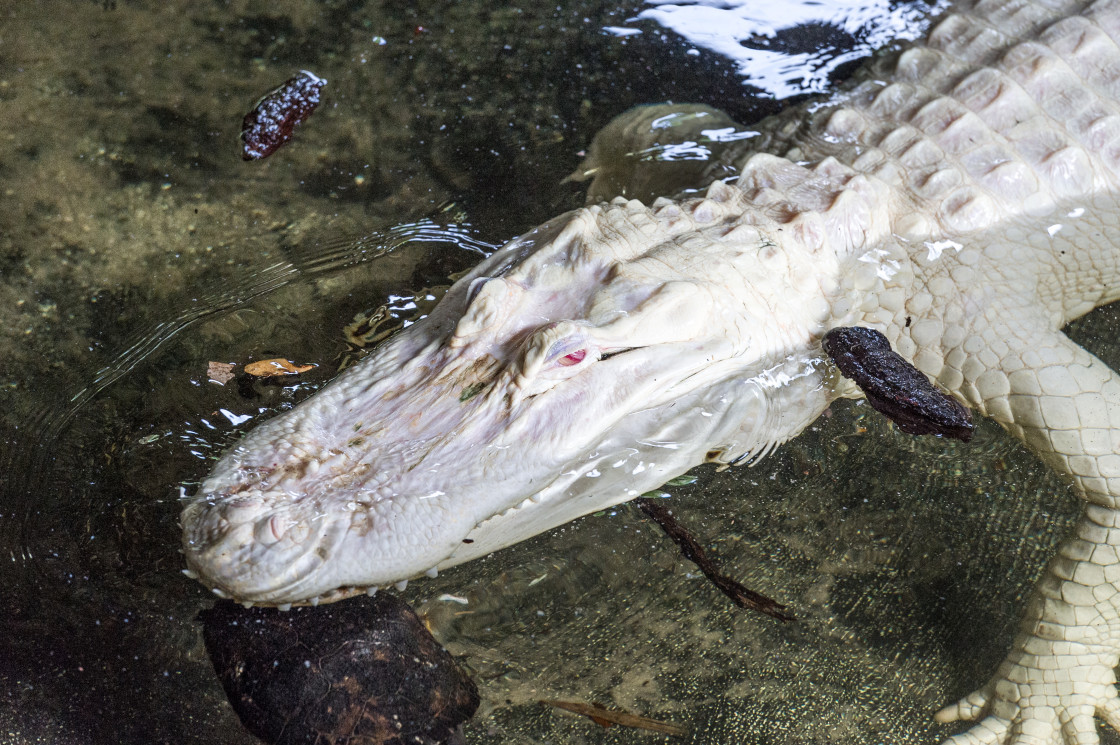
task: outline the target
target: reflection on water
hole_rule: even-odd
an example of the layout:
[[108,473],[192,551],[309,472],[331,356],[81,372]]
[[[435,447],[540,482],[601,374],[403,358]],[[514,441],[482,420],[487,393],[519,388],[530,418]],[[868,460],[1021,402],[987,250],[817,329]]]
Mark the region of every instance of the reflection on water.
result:
[[[13,5],[0,21],[0,427],[0,588],[5,620],[0,642],[0,743],[248,743],[206,661],[196,616],[213,598],[179,573],[179,486],[192,486],[242,430],[308,396],[352,350],[343,330],[359,315],[402,295],[446,282],[493,245],[583,201],[580,190],[565,179],[596,130],[631,104],[690,99],[734,111],[746,126],[769,104],[745,98],[740,77],[726,85],[727,60],[753,54],[657,34],[639,16],[665,23],[673,7],[543,3],[511,8],[452,3],[435,9],[407,3],[38,3]],[[731,608],[637,511],[625,505],[410,586],[404,598],[422,610],[444,643],[473,668],[484,701],[467,740],[512,743],[651,742],[650,736],[552,711],[537,699],[597,701],[691,726],[694,743],[929,742],[944,733],[929,714],[981,681],[1003,656],[1022,598],[1076,507],[1067,489],[992,425],[982,424],[971,446],[902,437],[860,407],[838,406],[802,436],[750,469],[700,470],[696,484],[669,488],[677,514],[744,584],[789,605],[799,621],[784,625]],[[264,164],[241,164],[235,135],[247,105],[302,66],[331,79],[327,101],[290,146]],[[242,389],[207,382],[206,364],[279,357],[320,363],[296,384]],[[809,39],[825,24],[871,45],[912,32],[891,26],[912,11],[871,3],[839,14],[869,20],[858,31],[846,20],[810,22]],[[838,47],[827,59],[794,55],[808,70],[778,73],[770,92],[813,89],[851,53]],[[1076,324],[1075,337],[1117,367],[1116,313],[1105,309]],[[785,23],[813,4],[782,5],[781,22],[759,16],[746,40],[770,54],[802,34]],[[619,37],[602,29],[634,27],[643,33]]]
[[[811,0],[766,3],[744,0],[646,0],[649,6],[638,14],[635,20],[651,20],[698,46],[734,62],[737,71],[744,81],[780,99],[827,90],[834,75],[842,66],[863,59],[892,42],[921,38],[929,17],[945,8],[944,2],[929,6],[880,0],[842,0],[824,3]],[[637,29],[625,27],[610,30],[621,35],[629,35]]]

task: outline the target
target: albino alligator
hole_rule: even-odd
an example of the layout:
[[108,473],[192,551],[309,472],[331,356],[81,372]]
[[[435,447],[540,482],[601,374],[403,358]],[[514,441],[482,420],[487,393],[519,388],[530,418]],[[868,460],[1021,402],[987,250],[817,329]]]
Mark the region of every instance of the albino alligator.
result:
[[939,719],[979,722],[950,743],[1096,743],[1095,716],[1120,729],[1120,706],[1114,675],[1120,641],[1120,377],[1059,332],[1064,323],[1120,296],[1120,0],[984,0],[943,19],[924,43],[883,62],[850,91],[768,121],[733,185],[715,180],[702,197],[644,203],[622,199],[562,215],[501,248],[452,288],[437,309],[302,405],[253,431],[220,462],[182,512],[187,570],[219,594],[246,602],[283,605],[334,599],[468,561],[591,512],[633,498],[699,463],[753,460],[809,426],[836,398],[862,395],[822,353],[822,337],[834,327],[861,326],[881,330],[894,349],[961,402],[997,421],[1073,482],[1086,503],[1078,525],[1040,581],[1009,656],[988,684],[940,713]]

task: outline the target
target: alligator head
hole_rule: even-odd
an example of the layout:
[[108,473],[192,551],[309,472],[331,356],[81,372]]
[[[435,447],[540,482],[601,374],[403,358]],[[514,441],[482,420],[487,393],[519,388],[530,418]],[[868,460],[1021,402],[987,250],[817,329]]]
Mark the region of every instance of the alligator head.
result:
[[223,458],[182,512],[187,570],[220,594],[246,602],[278,604],[331,600],[476,558],[597,510],[634,498],[699,463],[753,458],[801,430],[835,397],[820,362],[819,335],[827,310],[819,279],[829,262],[809,255],[795,267],[796,251],[778,251],[772,231],[742,221],[742,193],[718,182],[703,200],[655,203],[653,209],[625,200],[568,213],[509,243],[454,285],[429,317],[409,327],[303,404],[255,429]]

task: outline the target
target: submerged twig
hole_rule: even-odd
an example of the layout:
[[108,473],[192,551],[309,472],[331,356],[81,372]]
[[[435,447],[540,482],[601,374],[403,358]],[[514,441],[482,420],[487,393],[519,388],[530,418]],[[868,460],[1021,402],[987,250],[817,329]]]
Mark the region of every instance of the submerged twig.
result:
[[593,704],[541,699],[541,703],[589,717],[599,725],[606,727],[616,724],[623,726],[671,735],[684,736],[688,734],[688,730],[678,725],[620,711],[607,709]]
[[658,523],[669,537],[677,543],[685,557],[694,563],[711,582],[734,602],[738,607],[751,609],[782,621],[796,620],[794,615],[784,612],[786,606],[747,588],[738,582],[721,573],[713,560],[707,557],[705,551],[687,529],[682,526],[672,515],[670,511],[655,500],[643,497],[635,500],[635,504],[648,516]]

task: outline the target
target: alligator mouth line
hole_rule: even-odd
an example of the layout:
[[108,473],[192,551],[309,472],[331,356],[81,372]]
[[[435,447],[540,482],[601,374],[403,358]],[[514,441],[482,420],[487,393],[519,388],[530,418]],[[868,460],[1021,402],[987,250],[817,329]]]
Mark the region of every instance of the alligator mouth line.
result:
[[621,348],[603,352],[600,356],[600,361],[605,361],[632,351],[643,348],[641,347],[624,347],[626,348]]

